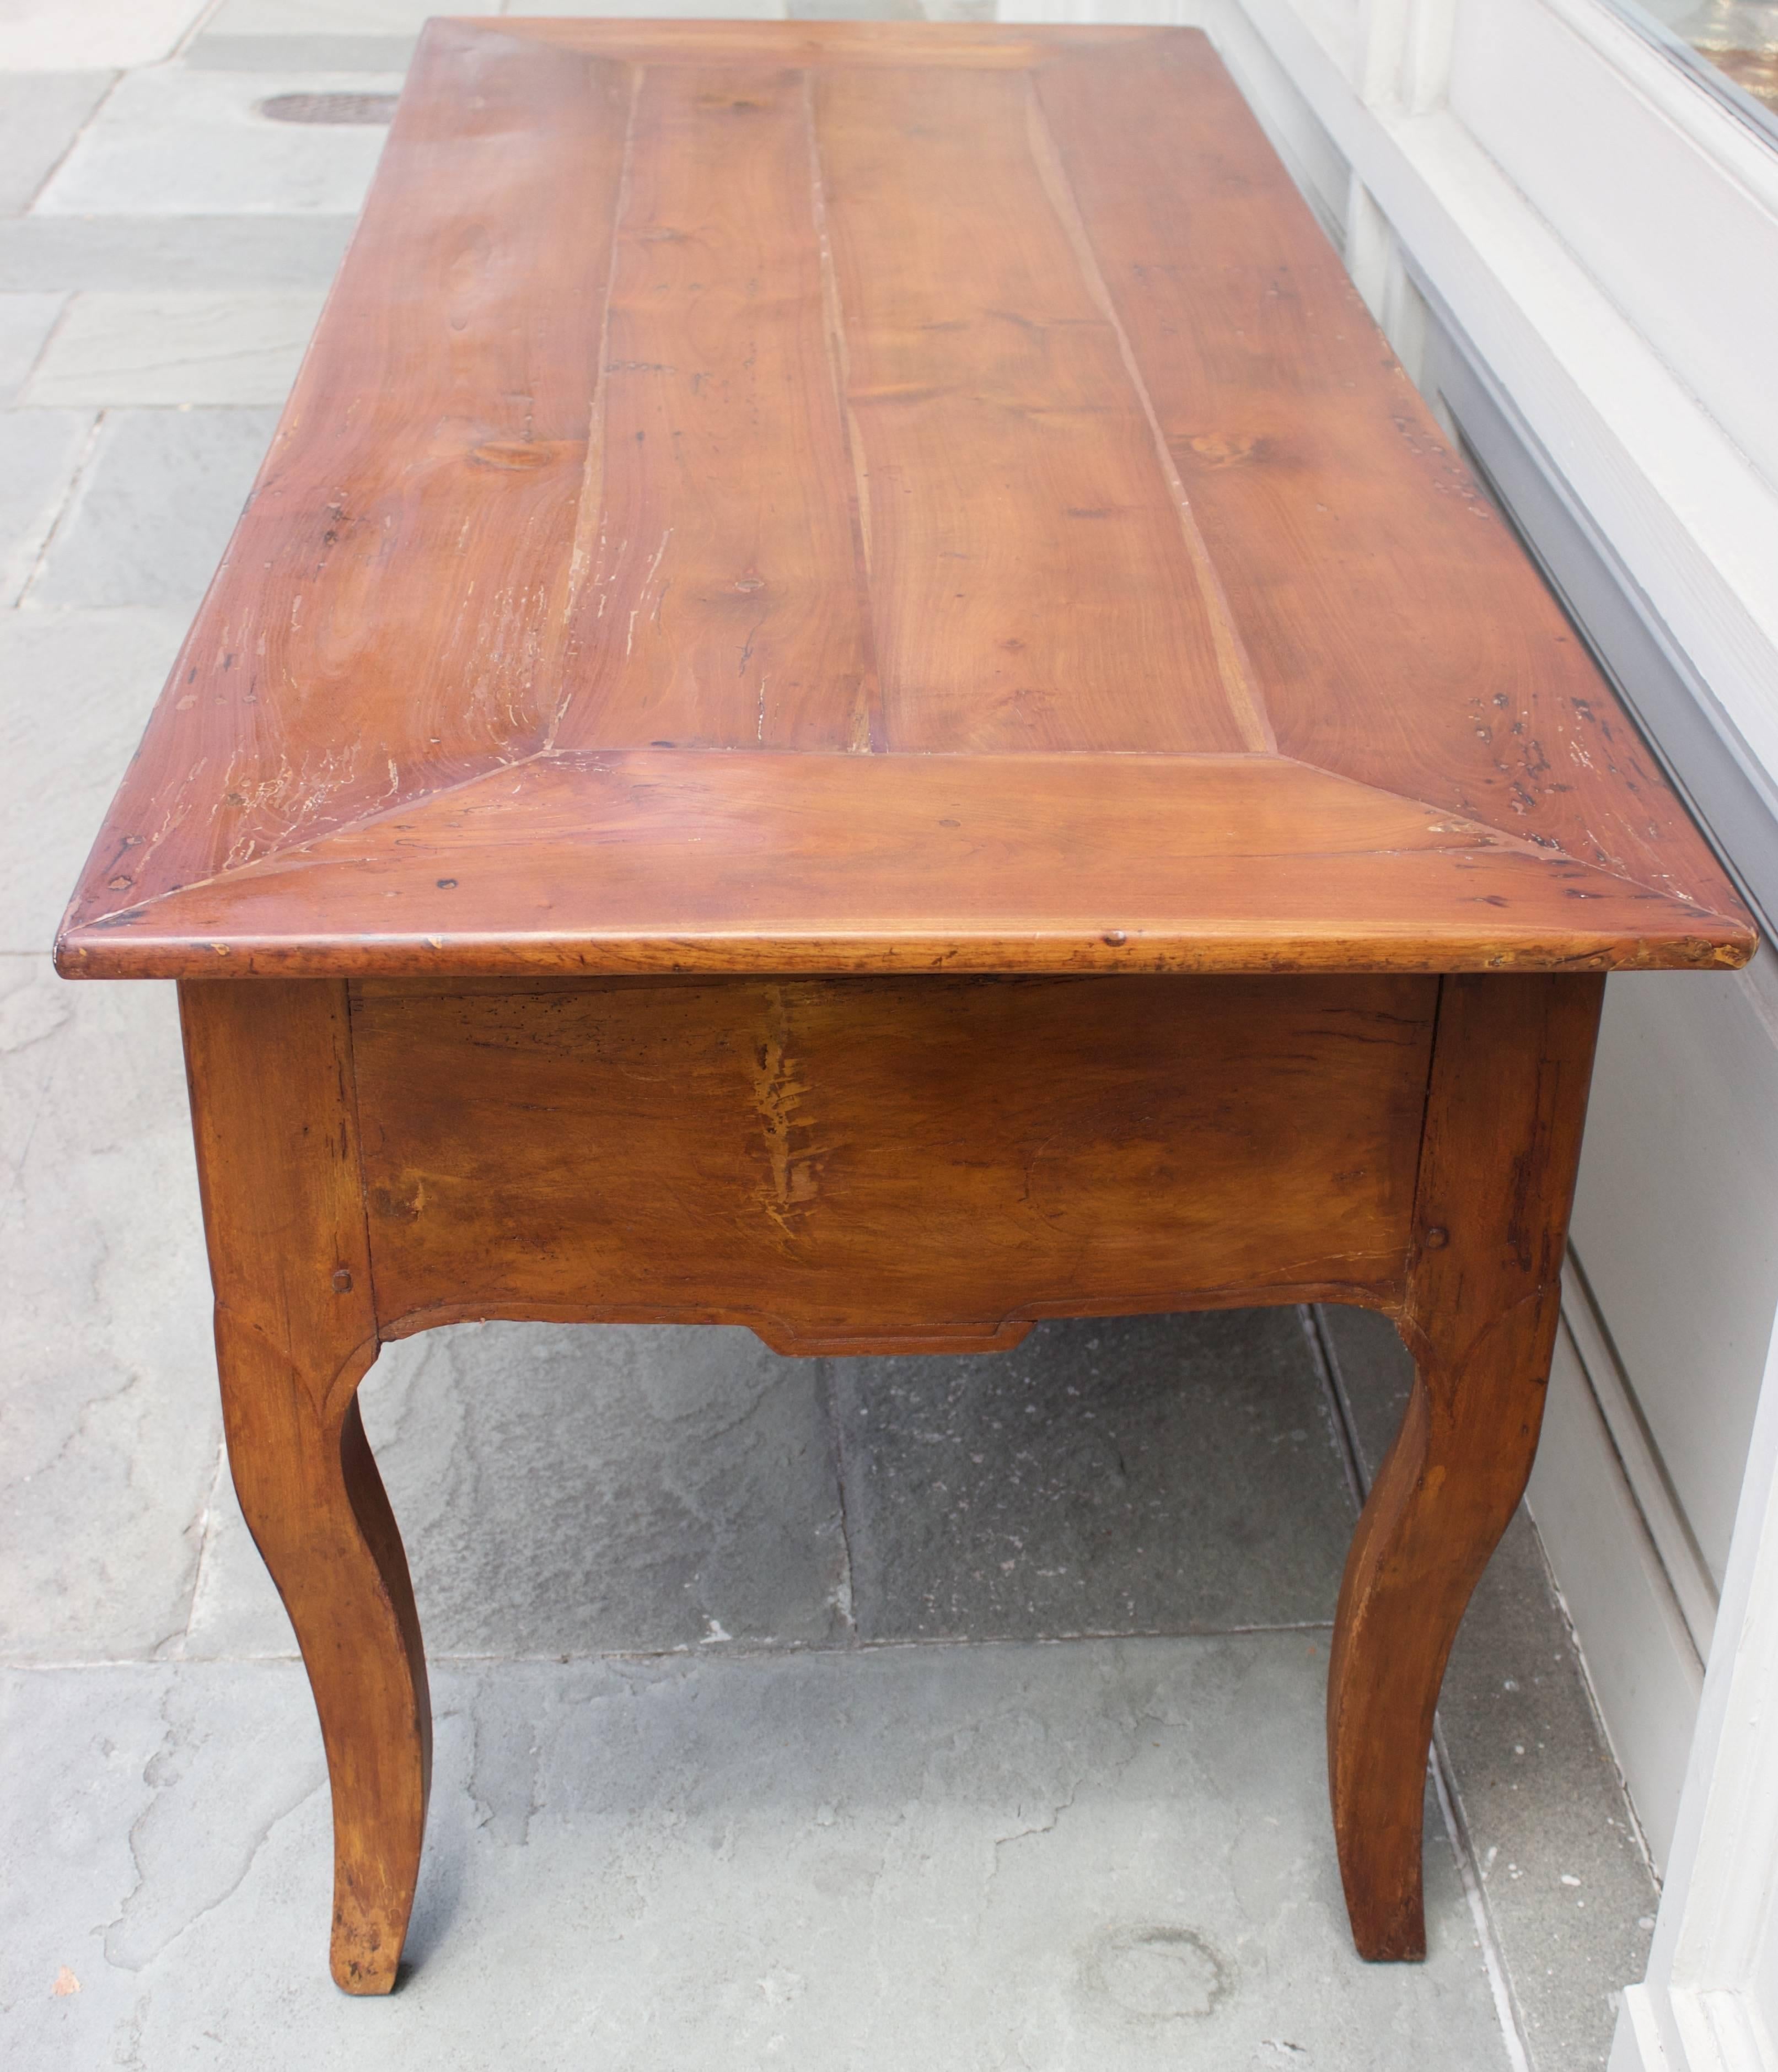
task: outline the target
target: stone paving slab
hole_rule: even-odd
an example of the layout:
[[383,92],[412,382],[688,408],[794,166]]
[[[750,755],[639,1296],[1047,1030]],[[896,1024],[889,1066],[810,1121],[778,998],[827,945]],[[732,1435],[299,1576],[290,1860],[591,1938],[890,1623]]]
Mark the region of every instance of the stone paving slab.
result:
[[54,813],[10,812],[0,818],[0,952],[47,955],[76,877],[183,636],[184,614],[135,611],[69,614],[27,611],[0,613],[0,757],[19,800],[56,801]]
[[366,72],[402,73],[410,64],[418,42],[414,36],[354,35],[224,35],[205,32],[195,39],[184,54],[183,62],[192,68],[267,73]]
[[[849,1578],[820,1363],[780,1358],[739,1328],[495,1325],[454,1326],[387,1346],[360,1391],[366,1424],[406,1546],[429,1655],[530,1656],[698,1647],[733,1641],[807,1647],[849,1638]],[[226,1482],[219,1489],[184,1656],[230,1659],[291,1654],[294,1638]]]
[[167,607],[190,618],[214,573],[273,436],[278,413],[274,409],[216,409],[186,410],[128,409],[108,411],[27,598],[31,607]]
[[115,68],[152,64],[170,56],[200,16],[208,0],[14,0],[0,14],[0,70],[38,74],[101,67]]
[[1510,1525],[1466,1617],[1441,1695],[1440,1731],[1456,1781],[1459,1806],[1475,1844],[1478,1868],[1535,2063],[1550,2072],[1605,2072],[1622,1983],[1644,1975],[1658,1895],[1589,1694],[1533,1527],[1522,1509]]
[[592,13],[608,18],[693,19],[717,17],[727,19],[782,19],[786,14],[784,0],[723,0],[723,4],[713,6],[700,0],[614,0],[614,3],[592,10],[578,0],[528,0],[500,10],[508,14],[544,17],[575,16]]
[[[25,211],[115,79],[113,71],[0,72],[0,216]],[[0,44],[6,35],[3,18],[0,17]]]
[[1353,1513],[1320,1384],[1295,1311],[1282,1309],[1042,1323],[1010,1354],[834,1362],[856,1619],[866,1638],[1037,1638],[1107,1632],[1188,1632],[1331,1621]]
[[326,291],[313,288],[290,290],[218,290],[81,294],[73,298],[19,399],[28,405],[283,405],[319,316]]
[[94,430],[95,413],[86,411],[8,411],[0,413],[0,611],[15,605],[30,582],[46,544],[64,506]]
[[203,1519],[220,1446],[208,1297],[172,988],[68,985],[56,979],[45,957],[0,956],[0,1116],[4,1116],[5,1190],[0,1205],[0,1656],[68,1662],[148,1655],[186,1630]]
[[[1461,1626],[1440,1700],[1439,1727],[1534,2062],[1550,2072],[1606,2066],[1615,2019],[1616,1994],[1603,1982],[1590,1992],[1576,1990],[1578,1980],[1623,1982],[1645,1971],[1657,1890],[1629,1820],[1621,1784],[1588,1695],[1584,1671],[1529,1518],[1521,1507],[1509,1526]],[[1354,1309],[1323,1311],[1351,1409],[1365,1474],[1373,1474],[1399,1421],[1413,1379],[1412,1362],[1388,1319]]]
[[[434,0],[224,0],[221,6],[204,21],[203,30],[205,36],[319,35],[347,37],[365,35],[416,35],[429,18],[442,11]],[[488,5],[482,11],[498,14],[498,5]]]
[[257,112],[261,101],[289,92],[397,91],[399,75],[239,73],[170,65],[130,73],[121,80],[38,197],[35,213],[121,216],[327,213],[355,215],[362,203],[386,132],[367,125],[310,125],[272,121]]
[[1506,2060],[1451,1855],[1440,1841],[1429,1854],[1430,1960],[1422,1967],[1367,1967],[1351,1952],[1327,1831],[1320,1745],[1323,1647],[1292,1635],[490,1666],[435,1678],[438,1742],[427,1853],[403,1984],[389,2000],[348,2000],[325,1978],[328,1819],[318,1737],[297,1667],[181,1664],[6,1676],[7,1893],[0,1973],[14,2050],[38,2072],[126,2062],[152,2067],[600,2067],[608,2072],[735,2072],[739,2066],[990,2068],[1356,2072],[1495,2072]]
[[14,402],[18,389],[31,369],[68,298],[64,293],[0,294],[0,407]]
[[160,293],[173,281],[185,290],[215,287],[236,291],[257,288],[325,290],[334,278],[356,219],[349,215],[315,216],[211,214],[176,217],[33,216],[0,222],[0,293],[89,290]]
[[829,20],[926,19],[925,12],[917,0],[788,0],[788,13],[791,19],[813,21]]

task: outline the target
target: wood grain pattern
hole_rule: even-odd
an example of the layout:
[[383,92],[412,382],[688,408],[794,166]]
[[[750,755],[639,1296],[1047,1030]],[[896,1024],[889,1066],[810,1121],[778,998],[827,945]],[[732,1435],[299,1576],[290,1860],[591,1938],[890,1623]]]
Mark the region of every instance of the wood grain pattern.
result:
[[1233,711],[1177,508],[1113,326],[1099,305],[1031,147],[1030,81],[1023,73],[830,69],[814,82],[816,130],[846,340],[848,395],[869,495],[865,536],[891,750],[1063,749],[1233,752],[1266,745],[1249,716]]
[[[1455,457],[1372,321],[1348,274],[1205,41],[1163,39],[1138,67],[1105,51],[1039,68],[1035,84],[1165,439],[1233,597],[1280,750],[1305,762],[1466,815],[1633,884],[1709,903],[1721,898],[1718,868],[1669,802],[1663,779],[1552,597],[1526,574],[1522,552]],[[1171,137],[1172,180],[1154,179],[1150,138]],[[1175,121],[1183,101],[1200,116],[1190,126]]]
[[336,1984],[353,1994],[391,1990],[414,1898],[430,1775],[431,1730],[423,1649],[405,1555],[359,1416],[356,1389],[378,1351],[344,984],[273,984],[182,987],[181,1004],[205,1224],[216,1299],[216,1345],[230,1465],[243,1513],[294,1626],[321,1723],[331,1788],[335,1872],[330,1963]]
[[601,18],[502,17],[478,23],[467,19],[449,26],[478,35],[496,30],[590,56],[610,55],[642,66],[775,62],[809,69],[916,66],[977,71],[1025,71],[1064,51],[1141,47],[1153,31],[1116,25],[1060,29],[957,23],[813,21],[764,25],[734,21],[633,21]]
[[1472,1591],[1523,1493],[1536,1451],[1560,1305],[1560,1276],[1603,986],[1597,976],[1540,975],[1447,977],[1441,987],[1414,1219],[1413,1257],[1398,1328],[1416,1359],[1416,1379],[1399,1432],[1377,1475],[1349,1551],[1336,1618],[1328,1684],[1328,1762],[1336,1834],[1355,1943],[1368,1959],[1414,1959],[1425,1955],[1421,1833],[1427,1757],[1438,1691],[1455,1633]]
[[599,347],[601,295],[582,291],[586,273],[603,286],[630,95],[628,68],[520,43],[488,66],[471,39],[434,35],[419,53],[366,210],[244,516],[173,672],[92,861],[86,904],[102,911],[195,882],[216,882],[258,859],[521,760],[545,742],[570,677],[562,632]]
[[[1201,35],[1187,31],[500,21],[429,27],[364,218],[252,502],[68,911],[57,954],[70,976],[185,976],[624,969],[1421,969],[1739,964],[1752,948],[1748,917],[1537,578],[1438,438]],[[974,841],[928,808],[964,766]],[[1181,862],[1213,824],[1227,863]],[[1371,800],[1368,849],[1353,848],[1354,796]]]
[[1747,940],[1743,925],[1407,800],[1277,758],[1023,756],[1012,791],[1003,757],[644,752],[533,761],[176,894],[121,924],[97,923],[66,948],[65,968],[96,976],[562,972],[1204,972],[1716,965],[1739,960]]
[[801,73],[751,68],[638,69],[599,378],[593,405],[595,449],[582,501],[573,638],[585,676],[553,738],[565,750],[590,746],[837,749],[869,744],[878,690],[850,508],[853,488],[839,394],[832,378],[805,88]]
[[1010,1342],[1006,1326],[1043,1315],[1119,1314],[1321,1295],[1389,1304],[1400,1294],[1436,980],[1380,976],[1361,979],[792,980],[590,984],[538,992],[371,986],[356,997],[353,1027],[381,1323],[385,1334],[464,1314],[742,1322],[782,1350]]

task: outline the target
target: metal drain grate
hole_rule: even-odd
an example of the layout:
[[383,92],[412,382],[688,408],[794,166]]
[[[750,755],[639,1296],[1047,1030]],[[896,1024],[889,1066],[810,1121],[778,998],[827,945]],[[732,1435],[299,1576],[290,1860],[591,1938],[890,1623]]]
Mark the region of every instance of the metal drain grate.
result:
[[258,113],[274,121],[315,125],[386,125],[392,121],[397,100],[394,94],[338,92],[316,93],[292,92],[274,97],[259,104]]

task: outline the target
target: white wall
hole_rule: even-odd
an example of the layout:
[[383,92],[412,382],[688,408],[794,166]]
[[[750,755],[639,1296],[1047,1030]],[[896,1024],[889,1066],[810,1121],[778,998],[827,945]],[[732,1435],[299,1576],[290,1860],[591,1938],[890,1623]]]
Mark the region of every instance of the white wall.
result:
[[1573,1244],[1714,1589],[1720,1590],[1778,1290],[1778,980],[1769,948],[1753,973],[1698,976],[1657,973],[1610,982],[1572,1231]]
[[1572,1231],[1574,1259],[1545,1437],[1528,1499],[1580,1639],[1600,1709],[1657,1865],[1668,1864],[1778,1298],[1778,957],[1764,948],[1754,968],[1736,975],[1637,974],[1609,982]]

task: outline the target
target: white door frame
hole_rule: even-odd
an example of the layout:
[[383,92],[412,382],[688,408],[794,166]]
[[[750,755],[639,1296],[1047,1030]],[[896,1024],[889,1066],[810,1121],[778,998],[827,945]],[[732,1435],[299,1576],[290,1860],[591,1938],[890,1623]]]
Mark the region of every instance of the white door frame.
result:
[[1778,1335],[1767,1366],[1673,1844],[1644,1981],[1625,1990],[1609,2072],[1778,2072]]

